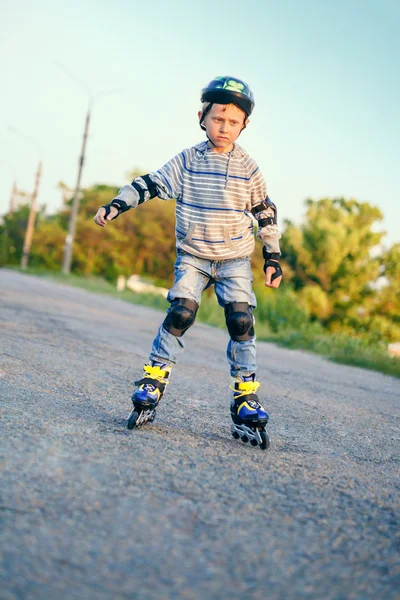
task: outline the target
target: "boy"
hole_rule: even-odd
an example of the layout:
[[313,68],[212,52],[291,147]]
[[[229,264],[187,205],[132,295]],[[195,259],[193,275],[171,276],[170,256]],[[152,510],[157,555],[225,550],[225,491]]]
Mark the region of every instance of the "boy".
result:
[[252,276],[250,257],[254,249],[253,215],[258,222],[258,236],[264,243],[263,253],[265,260],[266,286],[276,288],[280,285],[282,273],[278,260],[280,253],[276,208],[267,195],[265,182],[254,160],[235,142],[249,122],[249,117],[254,107],[254,96],[246,83],[233,77],[216,77],[201,91],[202,110],[198,112],[199,124],[206,133],[208,140],[182,151],[159,170],[135,179],[131,185],[125,185],[111,203],[99,208],[94,220],[97,225],[104,227],[108,221],[156,196],[163,200],[176,198],[176,224],[177,258],[175,265],[175,281],[167,297],[171,305],[153,343],[148,364],[144,366],[144,374],[132,396],[133,409],[128,420],[128,428],[132,429],[154,419],[156,407],[164,393],[171,371],[184,347],[183,335],[194,322],[203,290],[213,284],[220,305],[224,308],[227,326],[230,337],[227,353],[232,379],[232,392],[231,411],[233,436],[260,446],[263,450],[270,444],[265,429],[269,417],[258,400],[256,392],[260,384],[256,379],[256,353],[253,311],[256,301],[252,288]]

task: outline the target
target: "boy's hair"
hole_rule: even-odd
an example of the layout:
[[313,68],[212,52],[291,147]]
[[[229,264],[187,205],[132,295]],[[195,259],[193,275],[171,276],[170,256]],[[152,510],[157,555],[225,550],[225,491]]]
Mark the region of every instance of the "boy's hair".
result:
[[[215,104],[214,103],[208,102],[204,102],[203,101],[201,110],[203,114],[208,114],[211,109],[211,104]],[[224,104],[223,106],[225,107],[231,105],[235,106],[237,108],[242,112],[243,112],[244,116],[243,124],[245,124],[248,118],[248,116],[242,108],[233,103],[229,103],[231,104]]]

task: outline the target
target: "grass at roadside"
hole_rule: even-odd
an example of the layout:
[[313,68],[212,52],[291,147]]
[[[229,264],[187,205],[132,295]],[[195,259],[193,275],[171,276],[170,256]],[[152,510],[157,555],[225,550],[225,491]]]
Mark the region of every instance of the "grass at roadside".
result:
[[378,371],[396,377],[400,377],[400,360],[390,356],[382,348],[365,343],[364,340],[344,334],[322,334],[313,335],[312,332],[304,331],[290,331],[284,330],[278,333],[272,334],[268,333],[264,336],[257,338],[277,343],[279,345],[287,348],[307,350],[319,354],[323,355],[333,361],[343,364],[351,365]]
[[[263,320],[259,317],[257,321],[257,339],[272,342],[286,348],[307,350],[324,356],[339,363],[357,366],[381,372],[393,376],[400,377],[400,360],[389,356],[383,348],[376,345],[368,344],[365,340],[344,334],[322,334],[320,328],[309,326],[292,329],[284,327],[277,332],[273,332],[268,325],[268,320]],[[129,290],[118,292],[115,285],[97,277],[85,277],[32,269],[28,269],[27,273],[42,276],[57,282],[112,296],[128,302],[147,306],[164,311],[168,305],[167,301],[161,296],[150,294],[143,294],[135,293]],[[197,317],[199,321],[218,327],[225,327],[225,321],[223,311],[218,305],[213,293],[204,293]],[[259,314],[267,312],[260,307]]]

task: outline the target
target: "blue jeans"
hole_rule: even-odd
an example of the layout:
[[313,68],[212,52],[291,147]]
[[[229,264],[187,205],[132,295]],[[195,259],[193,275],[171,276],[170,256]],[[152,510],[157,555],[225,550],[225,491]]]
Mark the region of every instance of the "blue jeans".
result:
[[[253,276],[249,257],[227,260],[216,261],[200,258],[179,250],[174,267],[175,271],[175,281],[168,294],[168,301],[172,302],[175,298],[184,298],[192,300],[200,304],[202,291],[214,283],[215,292],[220,306],[223,307],[230,302],[247,302],[251,307],[256,308],[256,300],[252,287]],[[227,349],[227,356],[232,376],[242,375],[250,375],[256,372],[256,336],[249,340],[240,342],[230,339]],[[184,349],[183,337],[176,337],[170,333],[161,325],[153,344],[150,356],[150,360],[172,365],[176,364],[178,356]]]

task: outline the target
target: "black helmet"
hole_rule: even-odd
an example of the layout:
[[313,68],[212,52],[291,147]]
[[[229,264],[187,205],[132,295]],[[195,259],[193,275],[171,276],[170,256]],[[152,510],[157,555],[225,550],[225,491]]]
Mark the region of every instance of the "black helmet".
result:
[[225,76],[216,77],[202,90],[201,97],[201,102],[207,102],[221,104],[228,104],[232,103],[236,105],[246,113],[248,118],[251,114],[255,104],[254,100],[254,96],[249,86],[241,80],[233,77]]

